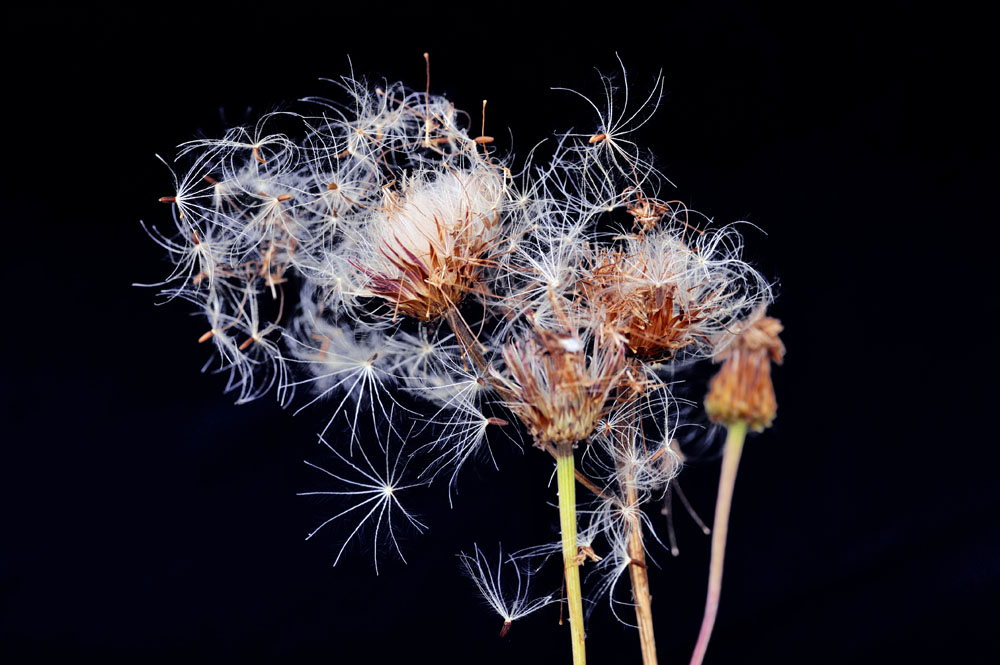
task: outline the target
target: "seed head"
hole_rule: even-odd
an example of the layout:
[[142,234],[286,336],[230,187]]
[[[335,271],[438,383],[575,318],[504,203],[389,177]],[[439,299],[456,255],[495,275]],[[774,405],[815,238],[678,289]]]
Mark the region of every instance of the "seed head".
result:
[[701,340],[695,327],[707,317],[710,311],[708,303],[691,302],[688,294],[680,292],[677,281],[653,279],[648,273],[648,266],[641,255],[629,256],[620,250],[602,249],[584,287],[593,306],[600,307],[607,325],[626,341],[630,351],[638,357],[648,359],[670,358],[680,350]]
[[[595,252],[581,286],[588,304],[599,316],[605,329],[623,338],[631,354],[647,362],[672,360],[679,357],[705,357],[715,350],[715,336],[724,333],[758,305],[770,302],[770,288],[760,274],[740,259],[739,236],[732,228],[702,232],[673,222],[651,232],[626,235],[622,247],[602,248]],[[660,205],[650,198],[645,205]]]
[[486,255],[498,236],[503,185],[502,180],[489,166],[470,171],[445,171],[433,179],[420,179],[409,182],[402,193],[386,193],[383,209],[372,223],[379,255],[374,265],[361,267],[370,279],[368,290],[391,303],[394,311],[424,321],[433,320],[459,303],[479,279]]
[[514,382],[504,380],[518,401],[508,405],[529,429],[537,444],[572,444],[588,438],[607,411],[610,393],[619,385],[625,374],[626,360],[623,347],[610,339],[594,339],[587,345],[578,334],[560,333],[535,326],[524,338],[504,347],[503,356]]

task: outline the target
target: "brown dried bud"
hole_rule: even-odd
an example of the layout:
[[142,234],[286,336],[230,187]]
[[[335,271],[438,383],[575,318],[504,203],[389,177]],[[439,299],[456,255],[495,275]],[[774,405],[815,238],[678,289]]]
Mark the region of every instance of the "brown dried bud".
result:
[[745,422],[750,429],[758,432],[770,426],[776,414],[777,404],[770,372],[772,362],[781,364],[786,349],[777,335],[784,329],[779,320],[764,316],[764,309],[760,308],[748,319],[732,341],[714,357],[715,361],[724,363],[711,381],[709,391],[705,399],[705,409],[713,421],[729,425],[736,422]]

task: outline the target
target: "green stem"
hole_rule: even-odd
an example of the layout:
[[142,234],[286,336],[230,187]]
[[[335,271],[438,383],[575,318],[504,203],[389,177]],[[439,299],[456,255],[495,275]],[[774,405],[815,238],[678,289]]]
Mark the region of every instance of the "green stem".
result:
[[565,580],[571,632],[573,665],[585,665],[585,635],[584,631],[577,537],[574,458],[572,444],[558,444],[557,449],[557,480]]
[[701,665],[705,655],[712,632],[718,610],[722,583],[723,567],[729,516],[736,476],[748,425],[744,422],[739,421],[729,424],[723,460],[714,519],[710,571],[705,611],[700,633],[689,665]]

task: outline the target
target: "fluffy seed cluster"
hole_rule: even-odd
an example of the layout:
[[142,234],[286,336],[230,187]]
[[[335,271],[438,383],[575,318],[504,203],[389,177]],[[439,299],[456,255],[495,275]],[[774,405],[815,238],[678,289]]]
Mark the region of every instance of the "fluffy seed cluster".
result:
[[[297,388],[309,392],[300,407],[324,412],[324,435],[336,422],[349,430],[329,464],[351,465],[343,472],[320,470],[364,492],[326,492],[370,501],[370,511],[350,504],[341,515],[365,515],[348,540],[370,519],[392,531],[391,510],[403,510],[396,490],[446,477],[453,486],[465,461],[492,453],[502,431],[516,442],[519,422],[537,447],[577,446],[591,504],[581,511],[580,544],[595,560],[593,591],[614,596],[615,582],[636,555],[629,547],[631,529],[651,526],[640,507],[665,491],[681,465],[675,436],[682,415],[668,386],[698,359],[736,357],[749,342],[750,317],[771,302],[770,284],[742,258],[742,241],[734,226],[716,228],[678,203],[655,195],[667,182],[632,138],[659,104],[660,84],[635,109],[628,90],[605,79],[604,103],[589,102],[597,114],[591,132],[558,135],[544,160],[536,150],[525,164],[500,154],[447,99],[397,84],[378,87],[347,77],[336,83],[341,101],[313,99],[300,111],[268,115],[253,127],[233,129],[220,139],[201,139],[181,146],[173,194],[160,199],[172,205],[174,230],[149,232],[174,263],[160,293],[193,303],[206,322],[201,341],[214,345],[215,367],[242,403],[274,390],[287,403]],[[466,566],[507,621],[545,603],[529,603],[519,582],[513,610],[477,555]],[[529,572],[559,547],[556,543],[501,562]],[[367,451],[363,464],[350,461],[354,445]]]
[[370,241],[381,255],[372,258],[372,266],[355,264],[370,280],[368,289],[393,305],[394,312],[425,321],[434,321],[445,312],[456,307],[480,280],[482,269],[497,238],[504,183],[496,171],[484,168],[479,171],[456,172],[446,171],[434,175],[432,180],[408,181],[400,193],[386,193],[382,214],[377,217]]

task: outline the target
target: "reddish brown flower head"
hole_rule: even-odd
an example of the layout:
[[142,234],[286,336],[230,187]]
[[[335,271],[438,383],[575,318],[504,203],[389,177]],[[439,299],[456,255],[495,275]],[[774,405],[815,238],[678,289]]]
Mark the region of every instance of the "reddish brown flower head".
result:
[[713,312],[712,294],[700,301],[693,298],[689,291],[681,292],[682,286],[678,281],[652,274],[651,266],[642,254],[627,255],[621,251],[601,250],[590,273],[583,285],[584,292],[592,307],[599,308],[606,327],[626,341],[627,347],[635,356],[648,360],[665,360],[671,358],[680,350],[690,346],[707,345],[710,341],[697,327]]
[[777,404],[770,372],[772,362],[781,364],[786,349],[778,336],[783,328],[779,320],[763,315],[764,309],[759,309],[749,318],[735,338],[716,355],[715,360],[724,363],[712,381],[704,403],[711,420],[728,425],[737,422],[745,422],[752,430],[759,431],[770,426],[776,414]]

